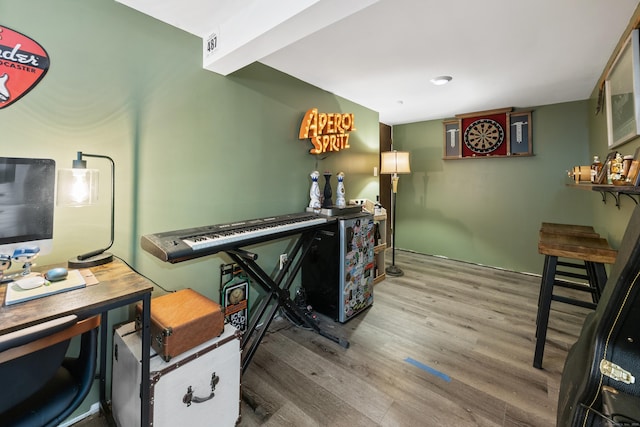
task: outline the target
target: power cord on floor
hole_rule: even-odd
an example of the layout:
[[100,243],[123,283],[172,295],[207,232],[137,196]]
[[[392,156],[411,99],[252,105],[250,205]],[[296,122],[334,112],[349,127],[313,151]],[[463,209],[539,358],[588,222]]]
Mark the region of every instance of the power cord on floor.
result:
[[[295,306],[299,309],[306,318],[313,322],[319,323],[319,319],[317,315],[314,311],[311,305],[308,305],[306,301],[306,294],[303,288],[299,288],[296,292],[294,299]],[[305,322],[301,322],[294,318],[285,310],[281,307],[279,310],[279,314],[286,319],[292,324],[297,327],[307,330],[312,330],[312,327],[307,326]]]

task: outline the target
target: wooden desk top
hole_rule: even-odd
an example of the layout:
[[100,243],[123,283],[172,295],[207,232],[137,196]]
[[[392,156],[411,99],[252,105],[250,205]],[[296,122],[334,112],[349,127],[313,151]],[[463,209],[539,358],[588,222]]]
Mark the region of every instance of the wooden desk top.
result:
[[[125,301],[142,297],[146,293],[151,293],[153,289],[152,283],[147,279],[133,271],[123,262],[115,258],[113,262],[104,265],[90,268],[95,277],[99,280],[99,284],[48,296],[8,306],[4,305],[6,289],[6,284],[0,285],[0,335],[68,314],[75,314],[82,318],[88,317],[122,305]],[[33,269],[40,271],[45,271],[56,266],[46,266]]]

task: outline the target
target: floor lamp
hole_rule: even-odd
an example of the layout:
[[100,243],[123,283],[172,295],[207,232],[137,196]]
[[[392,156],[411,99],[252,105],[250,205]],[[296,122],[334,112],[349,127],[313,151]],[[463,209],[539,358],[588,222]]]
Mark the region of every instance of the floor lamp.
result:
[[392,174],[392,191],[393,195],[392,210],[392,264],[384,270],[390,276],[401,276],[405,273],[395,265],[396,235],[396,208],[397,188],[399,179],[398,174],[406,174],[410,173],[409,152],[394,151],[387,152],[381,152],[381,163],[380,174]]
[[84,157],[98,158],[108,160],[111,166],[111,201],[110,242],[105,248],[99,249],[80,255],[73,259],[68,261],[68,268],[86,268],[108,263],[113,260],[113,255],[107,251],[113,245],[114,239],[115,185],[115,165],[113,159],[108,156],[78,152],[71,169],[60,169],[58,176],[58,205],[80,207],[96,204],[98,199],[98,178],[99,174],[97,169],[88,169]]

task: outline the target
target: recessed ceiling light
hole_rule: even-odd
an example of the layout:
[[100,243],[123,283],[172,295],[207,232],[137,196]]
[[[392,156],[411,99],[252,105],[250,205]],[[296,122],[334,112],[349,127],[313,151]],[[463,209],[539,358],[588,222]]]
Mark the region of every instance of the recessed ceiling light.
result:
[[437,76],[439,77],[435,77],[430,80],[434,85],[443,85],[451,81],[453,77],[449,76]]

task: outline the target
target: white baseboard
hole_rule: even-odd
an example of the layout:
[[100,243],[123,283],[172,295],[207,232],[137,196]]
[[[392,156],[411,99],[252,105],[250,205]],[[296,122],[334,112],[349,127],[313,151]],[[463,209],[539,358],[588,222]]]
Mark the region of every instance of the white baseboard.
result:
[[95,403],[91,405],[90,410],[72,419],[69,419],[59,425],[59,427],[67,427],[72,425],[94,414],[98,413],[100,409],[100,405],[99,402],[95,402]]

